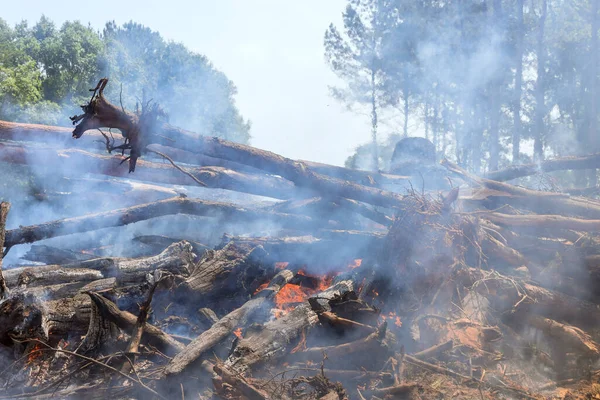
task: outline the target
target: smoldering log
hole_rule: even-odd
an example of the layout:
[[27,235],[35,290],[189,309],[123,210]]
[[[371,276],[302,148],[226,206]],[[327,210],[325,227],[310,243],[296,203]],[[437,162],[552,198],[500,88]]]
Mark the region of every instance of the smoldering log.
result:
[[267,287],[255,295],[248,301],[241,306],[220,319],[209,329],[196,338],[182,351],[169,362],[164,371],[167,378],[171,378],[182,373],[205,353],[230,335],[236,327],[243,327],[248,323],[261,308],[275,296],[284,285],[292,279],[293,273],[287,270],[283,270],[276,275],[271,281]]
[[[354,260],[377,252],[384,243],[384,236],[376,233],[359,231],[319,230],[312,236],[308,235],[302,236],[288,236],[276,238],[268,237],[245,237],[225,235],[220,246],[232,242],[249,246],[262,246],[267,252],[267,259],[271,262],[284,262],[312,264],[320,265],[330,263],[334,265],[347,264]],[[332,252],[333,248],[339,250]]]
[[[264,249],[260,246],[251,246],[231,242],[220,249],[207,251],[198,262],[190,270],[189,275],[182,284],[180,288],[182,296],[188,300],[192,298],[204,298],[221,293],[225,290],[233,290],[237,289],[236,294],[241,295],[239,288],[250,278],[248,284],[257,286],[256,281],[266,273],[263,260],[266,254]],[[256,287],[249,286],[246,290],[253,291]]]
[[261,221],[267,223],[282,224],[280,226],[295,229],[314,229],[315,226],[328,225],[329,221],[316,221],[308,217],[268,212],[256,209],[251,209],[239,207],[232,204],[177,197],[146,204],[100,213],[79,217],[69,218],[6,231],[5,247],[11,247],[18,244],[29,243],[53,237],[85,232],[105,228],[125,225],[165,215],[184,214],[217,217],[224,219],[233,219],[238,222],[244,222]]
[[488,172],[485,177],[492,180],[501,181],[506,181],[537,174],[565,170],[571,170],[594,169],[600,168],[600,154],[593,154],[591,155],[575,157],[565,157],[548,160],[545,160],[538,164],[532,164],[514,165],[502,170]]
[[360,215],[385,227],[391,224],[393,219],[385,214],[357,201],[341,198],[329,198],[315,197],[297,200],[294,199],[278,203],[268,208],[273,211],[306,215],[321,218],[333,219],[346,221],[349,226],[353,225],[358,228],[359,222],[356,217]]
[[[284,355],[285,348],[305,330],[315,325],[319,318],[308,303],[303,303],[279,319],[266,323],[261,330],[249,333],[247,337],[240,340],[231,354],[225,362],[225,366],[239,373],[245,372],[254,364]],[[340,294],[352,290],[353,281],[342,281],[316,296],[320,299],[330,299],[336,294]]]
[[[99,312],[107,319],[115,323],[121,329],[130,334],[136,325],[138,318],[131,313],[119,309],[116,304],[94,292],[86,292],[92,301],[98,308]],[[178,354],[185,348],[185,346],[160,329],[146,322],[143,327],[143,342],[155,347],[171,356]]]
[[55,265],[17,268],[9,270],[7,276],[7,282],[12,286],[22,285],[27,287],[31,287],[80,282],[84,283],[106,278],[116,278],[119,285],[124,285],[138,283],[143,283],[146,279],[146,275],[156,270],[163,270],[174,274],[187,273],[192,267],[195,256],[191,245],[186,240],[172,244],[160,253],[152,256],[136,258],[128,258],[112,257],[98,258],[59,266]]
[[[57,150],[53,149],[28,147],[23,145],[0,143],[0,161],[16,164],[31,165],[50,168],[60,165],[64,174],[73,176],[88,173],[112,176],[151,182],[176,185],[198,185],[193,179],[174,168],[169,163],[161,163],[138,160],[135,174],[130,174],[127,169],[121,165],[123,158],[119,155],[101,155],[77,149],[71,149]],[[295,195],[296,189],[292,183],[282,178],[260,174],[250,174],[219,167],[183,167],[187,171],[208,187],[225,189],[281,199],[288,199]]]

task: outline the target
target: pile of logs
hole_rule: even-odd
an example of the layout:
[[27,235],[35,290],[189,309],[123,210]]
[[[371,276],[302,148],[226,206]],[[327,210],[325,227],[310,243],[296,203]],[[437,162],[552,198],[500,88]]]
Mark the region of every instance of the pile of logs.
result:
[[[141,116],[126,114],[116,126],[81,115],[75,141],[68,129],[0,122],[0,162],[33,166],[42,165],[69,180],[71,189],[93,187],[93,197],[114,196],[122,207],[77,207],[75,215],[27,226],[7,223],[20,203],[0,205],[0,317],[0,398],[74,398],[329,399],[527,398],[600,398],[600,202],[591,198],[522,188],[502,181],[540,172],[568,168],[595,168],[598,157],[551,161],[538,167],[523,166],[478,177],[445,160],[441,164],[449,176],[448,187],[424,192],[418,179],[291,160],[272,153],[162,125],[142,139],[131,136]],[[115,148],[96,127],[119,128],[135,162],[120,166],[126,156],[104,154]],[[181,194],[182,187],[203,186],[248,194],[233,201]],[[44,200],[62,202],[84,197],[89,190],[66,192],[55,188],[55,179],[45,189],[59,193]],[[86,110],[96,107],[93,118],[102,118],[106,104],[99,86]],[[149,224],[131,240],[110,233],[143,223]],[[2,265],[2,257],[24,248],[21,265]],[[184,236],[180,218],[189,217]],[[168,156],[169,165],[151,156]]]

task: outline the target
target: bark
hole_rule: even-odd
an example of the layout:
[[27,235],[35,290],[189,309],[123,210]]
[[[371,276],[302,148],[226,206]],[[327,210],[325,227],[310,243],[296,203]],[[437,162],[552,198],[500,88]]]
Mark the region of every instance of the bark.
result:
[[5,244],[8,247],[5,242],[5,236],[6,232],[5,227],[6,221],[10,208],[10,204],[6,202],[0,202],[0,300],[4,299],[8,294],[8,290],[3,273],[2,268],[4,249]]
[[[299,337],[301,333],[317,323],[318,317],[306,301],[279,319],[266,323],[260,331],[252,332],[245,338],[240,340],[225,364],[228,368],[242,374],[255,364],[284,355],[287,345]],[[352,290],[352,281],[344,281],[338,283],[315,297],[328,299],[336,295]]]
[[235,310],[231,312],[219,320],[209,329],[196,338],[169,362],[165,368],[164,373],[169,379],[182,373],[204,354],[208,351],[231,335],[236,327],[243,327],[250,321],[254,321],[254,316],[269,303],[272,298],[278,293],[281,288],[293,278],[293,273],[285,269],[279,273],[272,279],[267,288],[259,292],[250,300]]
[[[77,176],[88,173],[104,175],[172,185],[198,185],[193,179],[167,163],[160,163],[138,160],[136,172],[132,175],[121,164],[123,158],[119,155],[100,155],[77,149],[56,150],[52,149],[36,148],[19,145],[0,143],[0,161],[16,164],[35,165],[51,170],[57,165],[61,165],[61,172],[67,176]],[[208,187],[226,189],[258,195],[282,199],[287,199],[295,196],[296,189],[292,183],[284,179],[272,176],[251,174],[231,170],[221,167],[185,167],[185,170]]]
[[266,211],[242,208],[232,204],[177,197],[146,204],[89,215],[52,221],[43,224],[17,228],[6,232],[5,246],[10,247],[19,244],[30,243],[54,237],[86,232],[109,227],[121,226],[166,215],[184,214],[215,217],[225,219],[230,219],[240,222],[260,221],[281,224],[282,227],[294,229],[311,229],[323,223],[327,226],[327,222],[315,221],[308,217],[268,212]]
[[[116,304],[96,293],[90,292],[86,293],[97,307],[102,316],[108,320],[114,323],[121,329],[128,333],[132,333],[136,325],[138,318],[131,313],[119,309]],[[143,326],[143,342],[155,347],[166,354],[172,356],[182,351],[185,346],[160,329],[146,322]]]

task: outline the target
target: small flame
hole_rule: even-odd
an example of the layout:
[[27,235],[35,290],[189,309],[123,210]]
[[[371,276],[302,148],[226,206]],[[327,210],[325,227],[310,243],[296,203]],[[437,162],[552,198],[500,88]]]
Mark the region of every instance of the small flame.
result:
[[348,269],[353,270],[360,267],[362,263],[362,259],[355,259],[348,265]]
[[243,328],[239,327],[237,329],[233,331],[233,333],[239,340],[243,339],[242,333],[242,329]]

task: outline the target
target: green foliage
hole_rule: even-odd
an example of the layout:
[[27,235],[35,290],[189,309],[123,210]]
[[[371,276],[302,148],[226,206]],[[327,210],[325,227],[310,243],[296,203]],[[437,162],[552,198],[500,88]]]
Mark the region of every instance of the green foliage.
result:
[[235,104],[236,88],[223,73],[215,69],[206,57],[192,52],[180,44],[165,41],[160,34],[132,21],[119,27],[113,22],[107,23],[103,31],[99,33],[77,21],[67,21],[59,28],[44,15],[30,28],[25,21],[12,28],[0,18],[0,119],[24,122],[69,125],[68,115],[78,113],[78,106],[86,101],[89,88],[95,86],[99,78],[106,76],[112,81],[105,93],[117,104],[122,96],[123,105],[132,111],[138,102],[152,99],[166,110],[174,124],[207,135],[217,136],[245,143],[250,139],[250,123],[241,116]]

